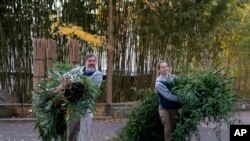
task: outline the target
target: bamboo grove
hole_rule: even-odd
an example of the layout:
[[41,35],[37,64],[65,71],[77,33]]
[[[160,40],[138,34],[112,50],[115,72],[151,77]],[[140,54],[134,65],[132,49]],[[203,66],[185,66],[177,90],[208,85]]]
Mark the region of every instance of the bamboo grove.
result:
[[[236,89],[240,98],[249,98],[250,88],[247,84],[250,82],[249,70],[250,68],[250,49],[249,45],[250,39],[250,29],[249,0],[223,0],[219,1],[211,0],[190,0],[186,1],[178,0],[113,0],[112,11],[113,9],[114,33],[114,46],[113,50],[114,54],[113,69],[113,102],[135,101],[144,97],[138,93],[138,90],[146,88],[153,88],[155,79],[155,67],[157,62],[163,59],[168,61],[172,67],[172,71],[177,74],[185,73],[189,74],[192,69],[197,68],[206,69],[216,65],[221,61],[220,65],[227,67],[227,71],[232,75],[236,76]],[[107,29],[108,23],[108,0],[103,0],[1,0],[0,11],[0,51],[1,55],[0,64],[0,88],[4,89],[17,98],[19,102],[30,102],[31,98],[32,84],[32,38],[43,38],[56,40],[57,44],[57,54],[56,59],[62,62],[67,60],[68,54],[67,39],[63,36],[58,36],[52,37],[50,29],[53,22],[49,17],[54,14],[62,22],[79,26],[89,33],[98,35],[108,37],[108,33]],[[93,50],[87,42],[81,41],[81,54],[83,55],[89,52],[96,52],[100,59],[107,58],[106,47]],[[98,65],[102,68],[101,60]],[[104,102],[102,98],[100,101]]]

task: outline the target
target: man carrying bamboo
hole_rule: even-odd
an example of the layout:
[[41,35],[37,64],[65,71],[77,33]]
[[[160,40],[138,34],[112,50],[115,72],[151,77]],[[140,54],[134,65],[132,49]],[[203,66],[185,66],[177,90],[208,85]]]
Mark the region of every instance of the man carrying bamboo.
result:
[[[63,76],[64,79],[60,85],[56,88],[54,92],[58,92],[62,89],[69,83],[69,79],[68,79],[70,75],[74,75],[78,74],[83,75],[91,79],[93,83],[93,85],[100,87],[103,79],[103,75],[102,74],[97,68],[97,57],[93,54],[89,54],[85,56],[85,65],[80,67],[75,68],[71,70],[65,74]],[[90,138],[91,129],[91,125],[93,117],[93,114],[91,110],[89,109],[88,109],[85,115],[80,117],[80,120],[78,119],[71,121],[67,124],[67,140],[70,141],[90,141],[91,137]],[[79,126],[80,123],[80,128]]]

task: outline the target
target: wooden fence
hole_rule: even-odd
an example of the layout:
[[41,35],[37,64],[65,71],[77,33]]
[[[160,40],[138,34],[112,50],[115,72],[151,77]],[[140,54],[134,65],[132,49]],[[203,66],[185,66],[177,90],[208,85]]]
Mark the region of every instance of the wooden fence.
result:
[[[46,77],[46,73],[48,69],[52,68],[53,63],[53,59],[56,59],[57,53],[57,45],[55,40],[49,39],[32,39],[33,53],[33,89],[36,90],[39,88],[37,87],[40,80]],[[68,46],[68,57],[71,63],[75,65],[80,63],[80,46],[79,41],[75,40],[70,40]]]

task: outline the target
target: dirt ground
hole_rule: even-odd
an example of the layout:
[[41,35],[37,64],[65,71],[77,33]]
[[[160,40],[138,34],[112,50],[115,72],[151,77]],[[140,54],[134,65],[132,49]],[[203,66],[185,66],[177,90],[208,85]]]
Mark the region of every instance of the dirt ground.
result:
[[[34,130],[34,122],[32,121],[0,121],[0,141],[40,141],[38,132]],[[118,130],[126,124],[126,120],[124,119],[94,119],[92,125],[92,141],[107,141],[111,140],[116,134]]]

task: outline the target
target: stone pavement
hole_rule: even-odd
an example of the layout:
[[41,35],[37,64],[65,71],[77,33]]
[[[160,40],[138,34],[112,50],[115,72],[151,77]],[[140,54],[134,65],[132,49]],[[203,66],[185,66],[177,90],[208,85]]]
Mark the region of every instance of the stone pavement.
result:
[[[30,119],[22,120],[17,120],[13,119],[11,120],[4,119],[0,120],[0,141],[42,141],[39,137],[39,136],[38,132],[34,130],[34,120]],[[125,125],[126,121],[126,119],[118,119],[105,118],[101,119],[95,119],[93,120],[92,129],[92,141],[109,141],[116,133],[119,129]]]
[[[38,132],[33,129],[34,123],[35,122],[30,119],[25,119],[27,120],[22,119],[22,121],[18,121],[7,119],[0,119],[0,141],[41,141],[38,136]],[[101,119],[96,119],[93,121],[92,128],[92,141],[110,141],[112,138],[117,132],[122,127],[126,124],[127,119],[116,119],[105,118]],[[199,129],[201,141],[217,141],[216,134],[213,130],[214,124],[212,123],[208,125],[201,123]],[[249,124],[250,126],[250,111],[239,111],[241,112],[237,112],[237,119],[238,119],[242,120],[237,124]],[[227,128],[221,127],[221,140],[224,141],[229,141],[229,131]],[[191,141],[196,141],[194,135],[191,139]]]
[[[216,126],[215,125],[214,123],[209,123],[211,124],[207,125],[203,123],[202,122],[199,128],[200,137],[200,141],[219,141],[219,140],[216,136],[216,134],[214,130],[212,129]],[[250,111],[240,111],[235,113],[236,117],[235,118],[240,121],[234,123],[238,125],[239,124],[250,125]],[[229,129],[224,126],[223,125],[220,129],[221,139],[220,141],[230,141],[229,136]],[[193,136],[191,140],[192,141],[196,141],[195,137]]]

